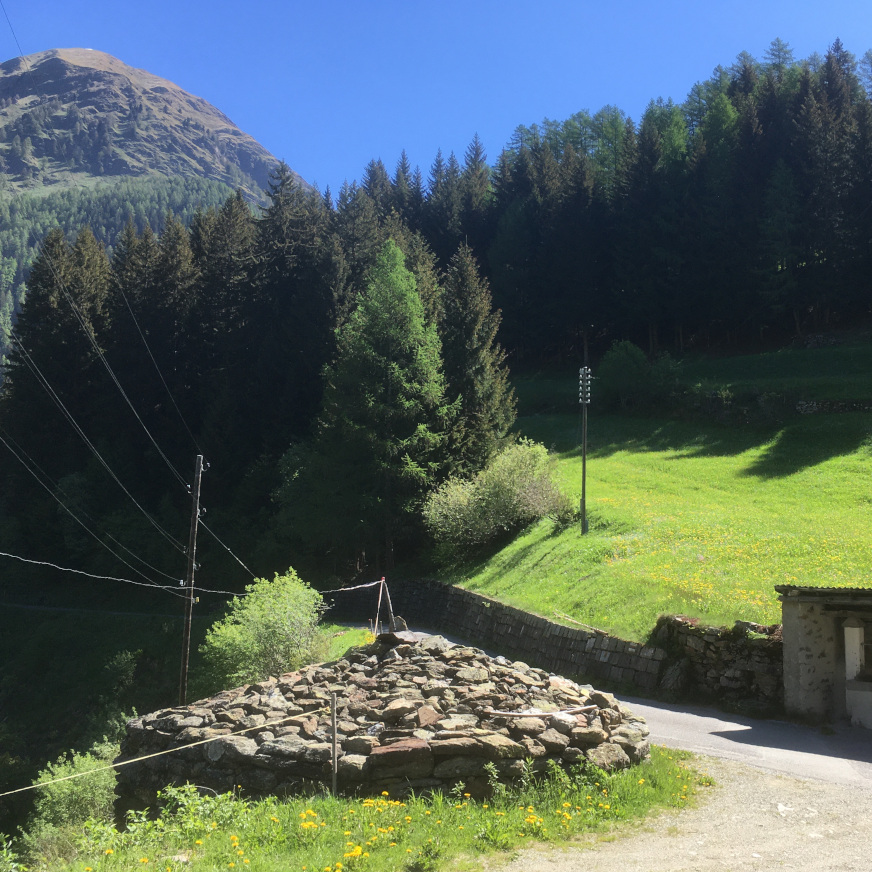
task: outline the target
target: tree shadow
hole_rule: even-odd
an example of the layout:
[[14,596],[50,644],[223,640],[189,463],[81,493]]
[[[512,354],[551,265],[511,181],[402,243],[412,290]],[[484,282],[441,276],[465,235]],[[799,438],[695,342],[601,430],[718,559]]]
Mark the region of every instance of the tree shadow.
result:
[[[770,442],[778,432],[777,425],[765,426],[730,427],[713,423],[701,423],[678,420],[622,418],[617,425],[611,420],[600,429],[595,423],[589,427],[588,457],[607,457],[620,452],[671,452],[676,458],[734,456]],[[564,453],[568,457],[580,457],[582,449],[580,445],[569,445]]]
[[[501,545],[497,546],[492,543],[484,550],[479,551],[467,561],[459,562],[449,568],[450,576],[454,579],[477,576],[483,573],[491,572],[500,574],[509,573],[524,564],[535,551],[545,549],[539,556],[537,563],[546,557],[548,553],[558,546],[554,536],[550,532],[541,538],[537,536],[534,540],[514,549],[510,555],[503,555],[498,568],[491,565],[492,558],[501,553],[504,547],[518,537],[529,531],[529,527],[518,532],[516,536],[501,540]],[[548,548],[548,541],[553,542]]]
[[[717,423],[611,416],[590,420],[588,432],[588,459],[605,458],[620,452],[669,452],[674,459],[701,457],[732,457],[765,446],[762,455],[749,464],[742,474],[764,478],[785,477],[835,457],[853,453],[870,440],[872,433],[872,414],[861,412],[845,412],[801,416],[779,423],[729,426]],[[570,459],[580,458],[582,451],[569,416],[538,416],[535,427],[529,427],[530,435]]]
[[855,452],[864,444],[868,444],[872,433],[872,415],[861,413],[846,413],[837,415],[817,416],[799,420],[782,428],[762,455],[745,470],[742,474],[766,479],[785,477],[833,458]]

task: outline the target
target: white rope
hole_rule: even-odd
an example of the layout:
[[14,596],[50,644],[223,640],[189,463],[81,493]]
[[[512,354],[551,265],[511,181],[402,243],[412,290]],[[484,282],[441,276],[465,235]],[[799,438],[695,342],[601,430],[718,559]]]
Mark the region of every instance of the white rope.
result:
[[[207,744],[229,736],[238,735],[253,730],[281,724],[300,716],[294,715],[280,720],[267,722],[263,724],[246,728],[184,745],[177,748],[173,748],[132,759],[99,767],[86,771],[17,789],[0,794],[0,798],[27,791],[38,789],[62,782],[104,771],[115,769],[135,763],[184,750],[201,745]],[[328,710],[323,707],[306,714],[321,713]]]

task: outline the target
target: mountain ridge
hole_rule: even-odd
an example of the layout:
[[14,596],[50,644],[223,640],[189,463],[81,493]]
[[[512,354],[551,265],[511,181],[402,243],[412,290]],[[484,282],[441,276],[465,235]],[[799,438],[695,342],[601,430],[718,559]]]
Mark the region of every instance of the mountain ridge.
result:
[[241,131],[222,111],[167,79],[129,65],[107,53],[92,48],[51,49],[0,63],[0,171],[5,177],[7,191],[65,187],[87,183],[90,178],[155,175],[209,178],[243,190],[248,199],[260,201],[270,173],[280,161],[248,134]]

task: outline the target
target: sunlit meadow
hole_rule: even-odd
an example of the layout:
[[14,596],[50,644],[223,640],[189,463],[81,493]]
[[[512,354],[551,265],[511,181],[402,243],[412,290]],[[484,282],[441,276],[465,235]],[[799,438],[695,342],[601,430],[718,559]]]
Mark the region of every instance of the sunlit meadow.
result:
[[[781,621],[775,584],[868,587],[872,565],[872,447],[872,414],[856,413],[791,416],[784,423],[741,425],[600,415],[594,404],[590,410],[586,500],[591,532],[582,536],[579,525],[557,531],[549,520],[540,523],[485,560],[453,569],[451,581],[551,618],[558,613],[631,639],[644,639],[661,613],[685,614],[719,626],[741,619],[767,624]],[[519,430],[555,450],[558,477],[576,500],[580,496],[582,466],[576,414],[540,414],[521,418]]]

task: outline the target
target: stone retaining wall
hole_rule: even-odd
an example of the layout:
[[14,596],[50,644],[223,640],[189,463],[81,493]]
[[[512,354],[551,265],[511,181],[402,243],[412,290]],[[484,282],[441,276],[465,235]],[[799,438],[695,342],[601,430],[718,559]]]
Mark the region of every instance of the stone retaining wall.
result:
[[784,701],[783,648],[780,625],[765,626],[739,621],[732,629],[706,627],[682,616],[660,617],[651,638],[668,653],[668,663],[661,677],[660,688],[680,695],[708,699],[762,712],[781,709]]
[[[657,688],[666,652],[657,648],[623,640],[598,630],[565,626],[464,589],[431,581],[420,581],[391,585],[394,612],[404,617],[412,629],[425,628],[454,636],[477,646],[525,661],[559,674],[580,675],[591,681],[605,681],[651,691]],[[335,607],[329,615],[358,621],[374,614],[377,587],[332,596]],[[386,610],[382,607],[382,616],[386,624]]]
[[[601,685],[636,688],[647,695],[662,690],[689,699],[712,699],[748,708],[779,709],[784,701],[781,629],[740,622],[732,629],[703,627],[681,616],[662,617],[652,633],[650,645],[630,642],[592,628],[566,626],[464,589],[430,580],[391,584],[394,612],[404,617],[413,629],[428,628],[563,675],[579,676]],[[332,595],[331,617],[360,621],[373,618],[377,599],[377,587]],[[382,606],[381,616],[386,623],[386,609]]]

